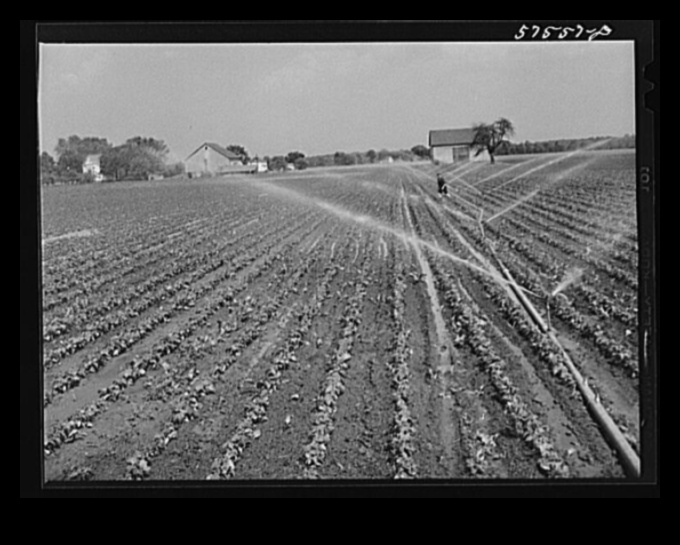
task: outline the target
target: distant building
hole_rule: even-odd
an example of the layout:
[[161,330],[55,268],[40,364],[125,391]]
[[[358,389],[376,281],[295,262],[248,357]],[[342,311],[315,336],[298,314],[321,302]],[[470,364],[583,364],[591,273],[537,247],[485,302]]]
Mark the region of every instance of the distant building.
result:
[[255,159],[251,161],[250,165],[254,168],[255,172],[259,173],[263,172],[267,172],[268,170],[267,162],[263,160],[257,159]]
[[214,143],[209,143],[204,143],[188,156],[185,161],[186,172],[189,177],[208,176],[212,176],[233,173],[251,173],[255,171],[255,165],[243,165],[242,158],[238,155]]
[[96,182],[101,182],[104,178],[103,174],[101,174],[101,170],[100,161],[101,154],[93,154],[87,156],[82,166],[82,170],[84,174],[91,174]]
[[429,132],[429,144],[432,160],[441,163],[454,163],[472,161],[489,160],[488,154],[485,149],[480,155],[475,155],[476,151],[472,147],[475,133],[472,128],[461,128],[458,129],[433,130]]

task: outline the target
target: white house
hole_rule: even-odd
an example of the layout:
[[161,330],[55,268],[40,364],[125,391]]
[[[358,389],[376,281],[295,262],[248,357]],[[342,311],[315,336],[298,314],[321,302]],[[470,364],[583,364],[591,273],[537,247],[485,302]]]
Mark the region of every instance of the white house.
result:
[[470,161],[480,161],[489,159],[488,153],[485,149],[478,156],[472,146],[474,139],[474,130],[471,128],[454,129],[434,130],[429,132],[429,144],[432,160],[441,163],[454,163]]
[[87,156],[82,166],[82,170],[84,174],[91,174],[96,182],[101,182],[104,178],[103,174],[101,174],[101,170],[100,161],[101,154],[92,154]]

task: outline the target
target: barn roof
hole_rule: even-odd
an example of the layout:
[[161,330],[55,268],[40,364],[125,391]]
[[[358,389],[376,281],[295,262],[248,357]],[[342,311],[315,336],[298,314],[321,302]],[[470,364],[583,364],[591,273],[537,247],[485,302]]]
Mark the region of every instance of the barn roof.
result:
[[187,157],[188,159],[205,146],[208,146],[221,155],[231,160],[238,160],[242,158],[240,156],[230,151],[215,143],[205,142],[202,144]]
[[430,147],[435,146],[462,145],[469,145],[473,143],[475,131],[471,128],[460,128],[458,129],[431,130],[429,134],[429,143]]

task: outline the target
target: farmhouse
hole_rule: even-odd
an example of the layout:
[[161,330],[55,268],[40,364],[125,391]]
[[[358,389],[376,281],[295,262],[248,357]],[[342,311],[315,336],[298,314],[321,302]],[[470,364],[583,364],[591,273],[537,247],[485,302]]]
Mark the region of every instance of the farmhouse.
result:
[[488,154],[485,149],[480,155],[475,155],[476,150],[473,150],[472,146],[474,139],[474,130],[471,128],[454,129],[434,130],[429,132],[429,144],[432,161],[443,163],[454,163],[470,161],[488,160]]
[[205,142],[200,146],[186,158],[185,163],[186,171],[189,177],[206,176],[211,176],[232,173],[252,173],[255,169],[254,165],[243,165],[241,157],[215,143]]
[[82,170],[84,174],[91,174],[96,182],[103,181],[104,177],[101,173],[100,160],[101,154],[92,154],[87,156],[82,166]]

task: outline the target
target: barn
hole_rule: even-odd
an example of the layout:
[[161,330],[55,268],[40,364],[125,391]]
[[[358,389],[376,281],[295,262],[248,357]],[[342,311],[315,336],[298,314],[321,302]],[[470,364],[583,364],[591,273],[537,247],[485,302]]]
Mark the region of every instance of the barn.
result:
[[201,145],[184,160],[186,172],[189,177],[210,176],[232,173],[250,173],[254,171],[254,165],[243,165],[241,157],[215,143],[206,142]]
[[432,160],[439,163],[456,163],[470,161],[488,160],[488,154],[485,149],[480,155],[475,155],[476,151],[472,146],[474,139],[475,131],[471,128],[460,128],[456,129],[430,130],[429,134],[429,139],[430,155]]

